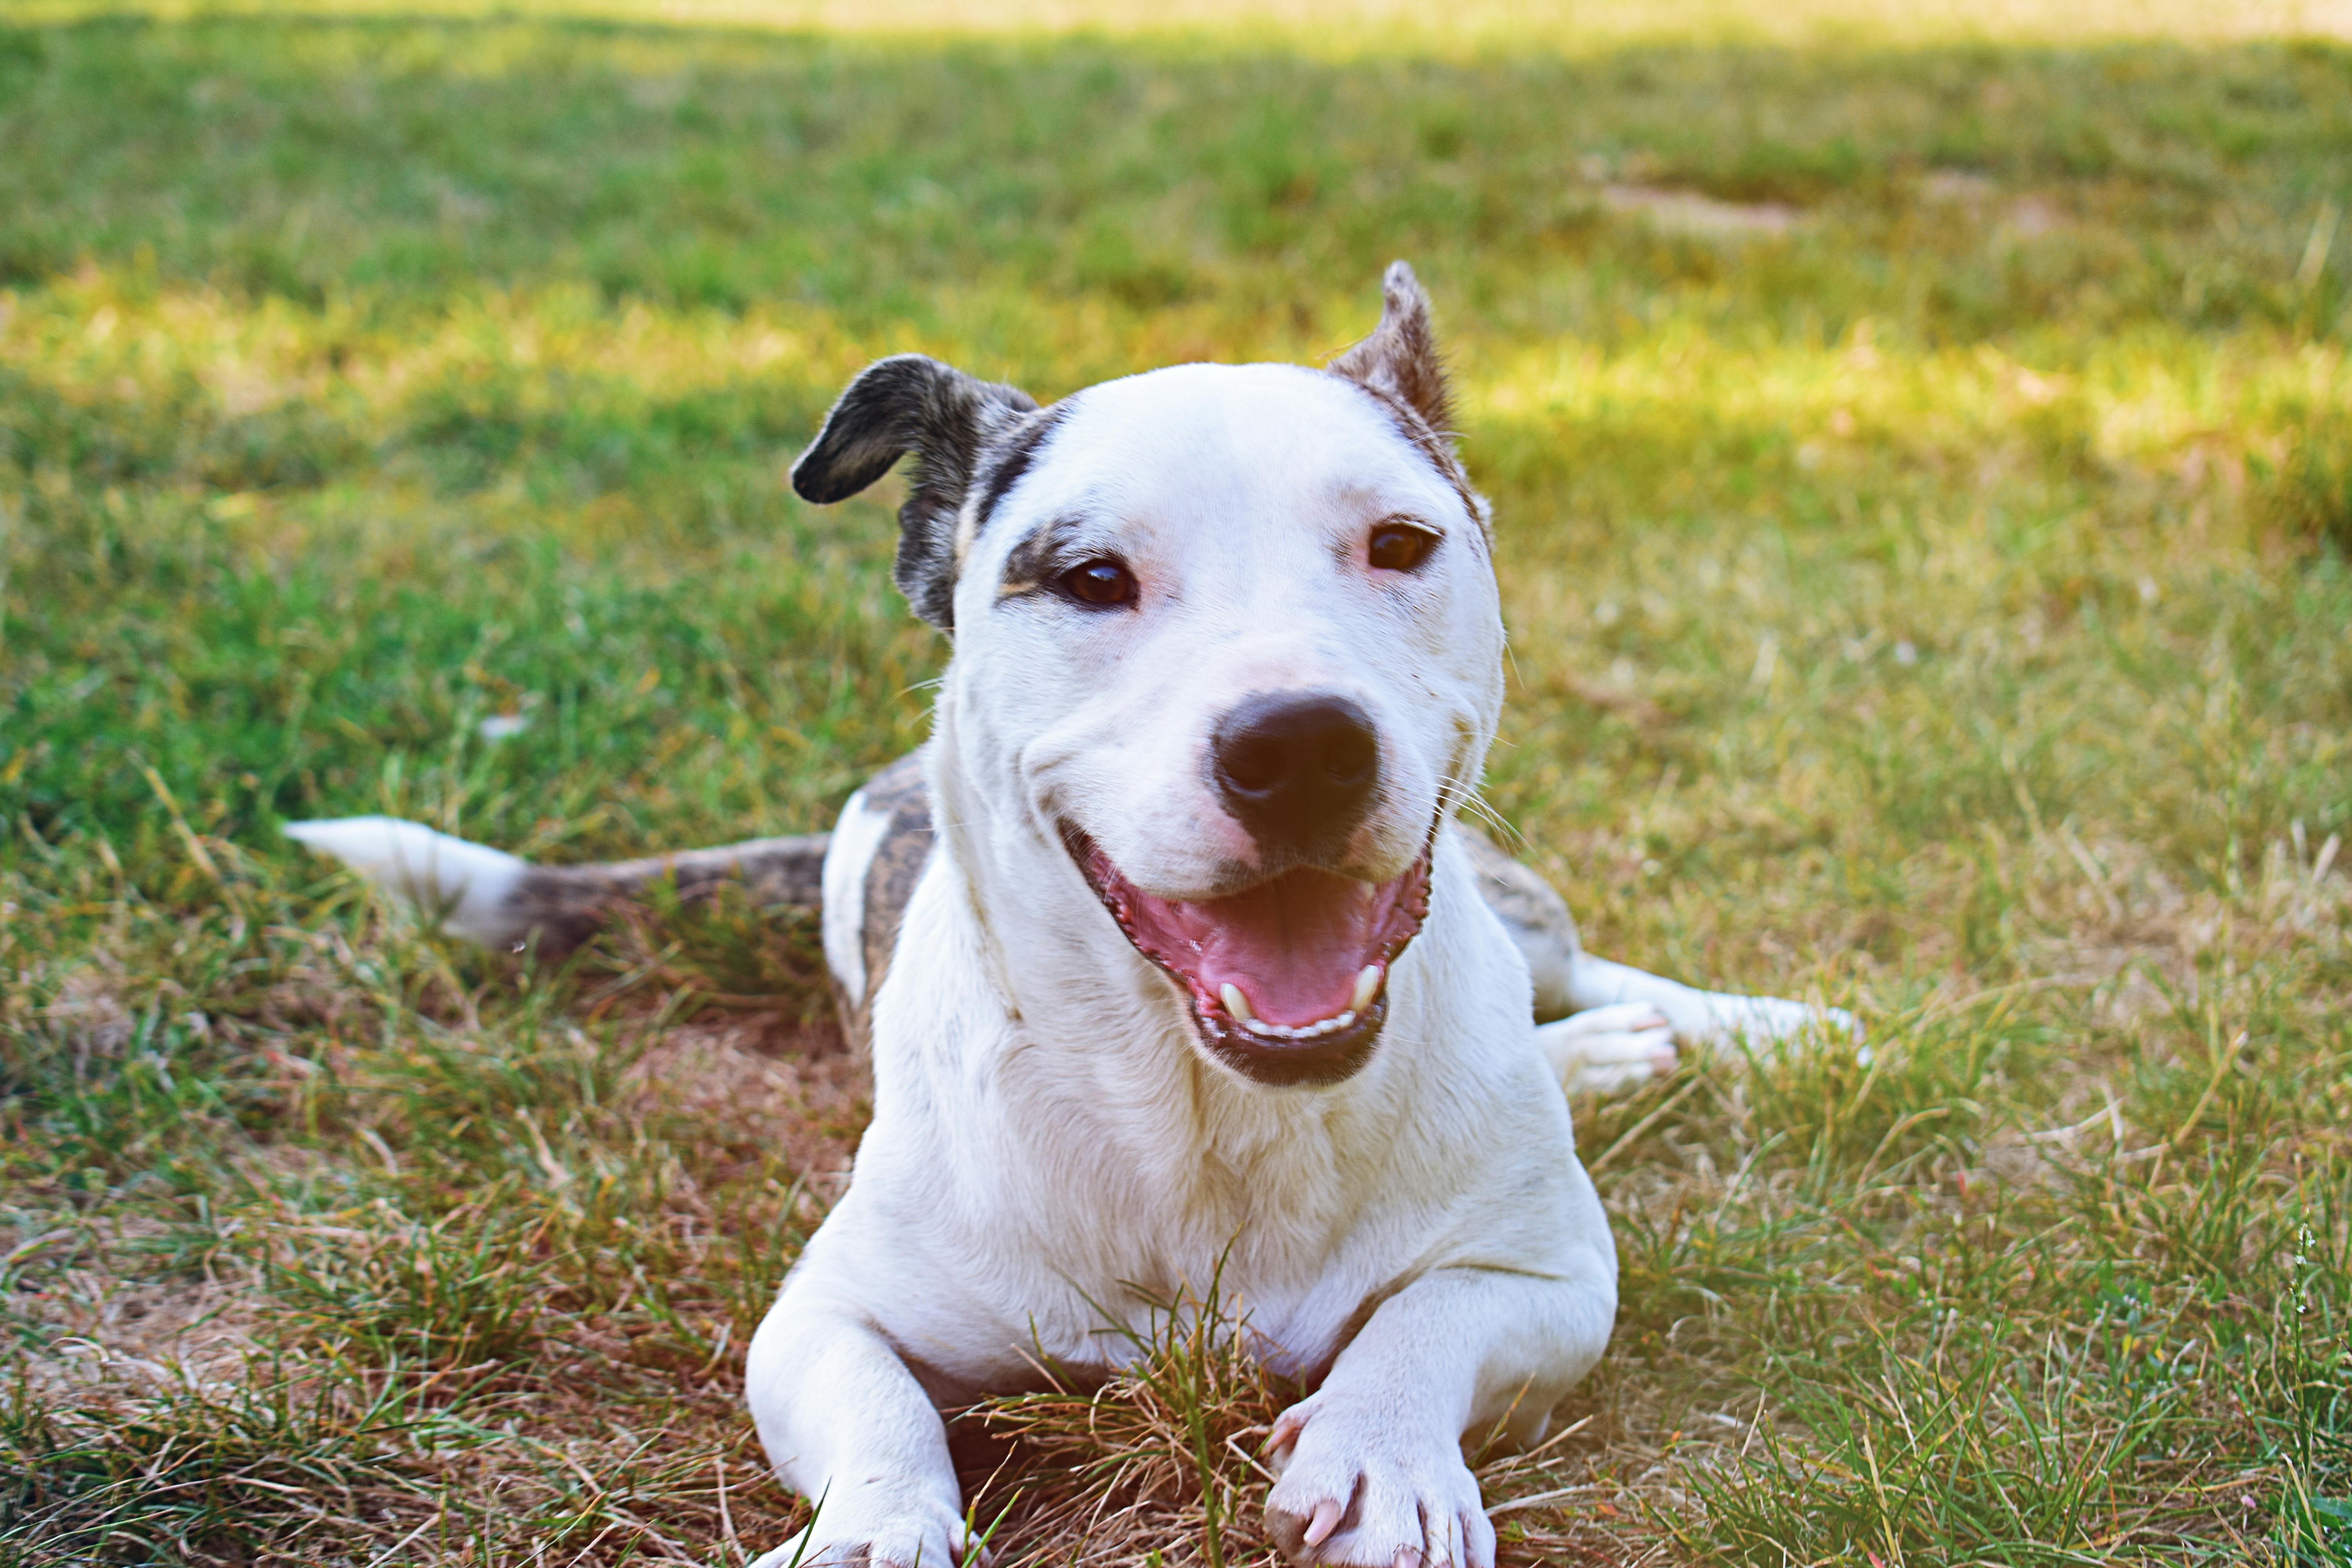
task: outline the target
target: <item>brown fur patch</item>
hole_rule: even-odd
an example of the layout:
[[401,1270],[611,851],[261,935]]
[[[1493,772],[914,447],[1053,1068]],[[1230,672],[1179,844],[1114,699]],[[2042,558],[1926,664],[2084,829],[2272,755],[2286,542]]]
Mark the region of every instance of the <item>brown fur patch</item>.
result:
[[1535,981],[1535,1011],[1538,1021],[1549,1021],[1572,1010],[1565,992],[1567,973],[1580,947],[1573,918],[1560,894],[1533,870],[1516,860],[1476,827],[1462,822],[1457,828],[1475,868],[1480,894],[1527,957]]
[[919,750],[896,761],[873,778],[863,792],[866,806],[888,817],[888,825],[866,871],[862,936],[866,990],[860,998],[839,997],[843,1030],[860,1055],[870,1043],[870,1009],[888,968],[908,903],[930,853],[933,838],[923,752]]
[[784,906],[815,909],[821,901],[822,868],[828,836],[820,834],[761,838],[727,846],[590,866],[530,868],[510,898],[516,911],[536,933],[542,956],[559,957],[569,953],[607,923],[618,904],[636,898],[658,881],[671,879],[681,902],[705,901],[728,884],[740,884],[755,906],[765,910]]

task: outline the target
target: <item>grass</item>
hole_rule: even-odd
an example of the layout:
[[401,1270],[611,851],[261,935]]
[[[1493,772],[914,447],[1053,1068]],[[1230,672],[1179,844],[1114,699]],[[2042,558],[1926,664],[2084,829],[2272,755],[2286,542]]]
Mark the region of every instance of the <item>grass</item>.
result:
[[[287,817],[385,809],[559,860],[817,827],[866,773],[917,741],[942,649],[888,588],[891,497],[807,510],[781,475],[840,382],[871,356],[917,346],[1047,395],[1172,359],[1328,354],[1369,324],[1379,267],[1408,255],[1437,292],[1462,390],[1467,457],[1498,504],[1515,689],[1488,791],[1606,954],[1720,984],[1851,999],[1874,1051],[1711,1061],[1578,1117],[1620,1237],[1624,1304],[1613,1349],[1541,1453],[1480,1459],[1511,1562],[2352,1563],[2352,61],[2336,13],[2148,4],[1916,12],[1822,0],[1748,15],[1696,0],[1548,16],[1096,6],[975,15],[909,3],[878,11],[744,6],[697,19],[644,8],[11,6],[0,46],[0,1563],[740,1563],[801,1516],[765,1473],[740,1400],[740,1350],[855,1148],[866,1086],[825,1027],[808,929],[740,908],[627,926],[561,974],[425,939],[275,834]],[[1173,1330],[1129,1381],[990,1406],[958,1424],[1003,1561],[1260,1561],[1255,1439],[1282,1398],[1229,1342]]]

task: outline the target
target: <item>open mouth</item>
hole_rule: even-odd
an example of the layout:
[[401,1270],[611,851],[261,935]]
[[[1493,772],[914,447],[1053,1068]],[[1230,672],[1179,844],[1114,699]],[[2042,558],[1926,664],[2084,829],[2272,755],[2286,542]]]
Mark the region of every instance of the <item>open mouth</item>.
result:
[[1237,893],[1214,900],[1172,900],[1155,898],[1134,887],[1090,838],[1066,825],[1063,837],[1086,879],[1133,945],[1185,987],[1200,1036],[1210,1053],[1251,1079],[1271,1085],[1328,1085],[1350,1077],[1369,1060],[1388,1013],[1387,983],[1391,964],[1421,928],[1428,909],[1429,846],[1402,876],[1379,885],[1313,868],[1294,868]]

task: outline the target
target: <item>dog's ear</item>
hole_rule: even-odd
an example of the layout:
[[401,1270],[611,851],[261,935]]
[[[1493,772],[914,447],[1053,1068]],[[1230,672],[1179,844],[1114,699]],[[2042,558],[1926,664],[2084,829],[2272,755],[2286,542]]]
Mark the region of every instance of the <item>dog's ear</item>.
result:
[[1409,264],[1400,259],[1390,265],[1383,279],[1384,310],[1374,331],[1330,363],[1329,370],[1394,398],[1412,408],[1442,439],[1450,436],[1452,408],[1444,366],[1435,342],[1429,299]]
[[952,631],[955,524],[983,449],[996,436],[1038,406],[1025,393],[1009,385],[985,383],[924,355],[904,354],[880,360],[859,374],[837,399],[815,441],[799,457],[792,470],[793,488],[803,499],[822,504],[845,500],[877,482],[902,455],[915,456],[908,497],[901,510],[895,580],[918,614],[943,630]]

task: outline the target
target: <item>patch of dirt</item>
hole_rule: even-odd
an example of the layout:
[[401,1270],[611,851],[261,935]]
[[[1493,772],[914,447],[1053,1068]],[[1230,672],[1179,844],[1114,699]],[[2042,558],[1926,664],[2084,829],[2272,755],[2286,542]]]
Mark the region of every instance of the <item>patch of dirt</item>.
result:
[[1974,206],[1989,202],[1998,195],[2000,188],[1997,183],[1988,176],[1975,172],[1958,170],[1937,170],[1930,173],[1920,182],[1920,193],[1928,200],[1939,203]]
[[839,1030],[831,1022],[781,1030],[772,1020],[758,1018],[698,1022],[673,1031],[642,1057],[631,1074],[649,1100],[688,1114],[742,1142],[769,1145],[808,1179],[812,1189],[829,1204],[845,1187],[856,1142],[871,1115],[871,1062],[844,1047]]
[[0,1274],[13,1282],[0,1307],[40,1347],[25,1363],[35,1382],[57,1384],[100,1380],[139,1388],[236,1380],[257,1346],[255,1336],[263,1296],[251,1267],[222,1251],[184,1272],[159,1273],[134,1256],[140,1243],[165,1232],[160,1224],[132,1219],[110,1227],[115,1234],[102,1238],[84,1225],[31,1226],[15,1234],[0,1232]]
[[1612,184],[1600,187],[1600,202],[1612,212],[1642,217],[1661,230],[1709,238],[1785,234],[1801,223],[1804,215],[1795,206],[1779,203],[1735,203],[1719,200],[1696,192],[1641,184]]

